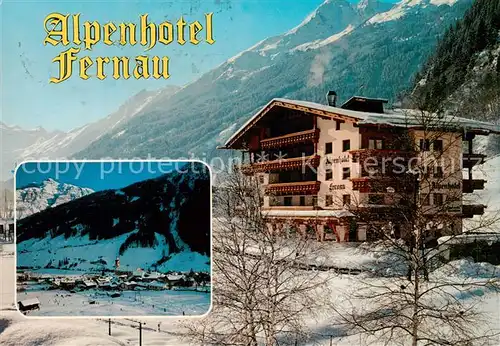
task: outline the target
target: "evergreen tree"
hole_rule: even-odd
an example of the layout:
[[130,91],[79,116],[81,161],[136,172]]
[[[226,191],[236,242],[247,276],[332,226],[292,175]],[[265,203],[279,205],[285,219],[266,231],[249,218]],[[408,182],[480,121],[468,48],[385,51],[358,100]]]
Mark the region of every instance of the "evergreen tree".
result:
[[[493,47],[499,43],[500,21],[500,0],[476,0],[466,13],[463,19],[450,27],[439,42],[434,54],[430,56],[422,71],[415,76],[414,84],[411,90],[415,90],[424,102],[424,108],[435,112],[453,92],[464,83],[477,58],[478,54],[486,49]],[[425,77],[425,84],[417,84]]]

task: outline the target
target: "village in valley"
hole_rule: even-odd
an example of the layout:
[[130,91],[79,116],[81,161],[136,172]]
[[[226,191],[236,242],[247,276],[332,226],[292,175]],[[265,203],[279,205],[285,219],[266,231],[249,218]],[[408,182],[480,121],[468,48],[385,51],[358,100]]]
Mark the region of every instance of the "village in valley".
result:
[[[90,310],[95,310],[94,315],[99,315],[101,311],[105,314],[103,310],[94,307],[98,305],[114,305],[115,300],[121,311],[127,311],[119,304],[126,300],[132,300],[144,305],[147,300],[151,300],[151,309],[164,314],[172,310],[172,306],[168,307],[159,303],[155,304],[150,298],[157,296],[159,291],[175,291],[185,295],[191,292],[204,293],[209,296],[211,292],[210,276],[208,272],[163,272],[145,270],[138,268],[133,271],[121,270],[119,257],[115,262],[115,270],[104,269],[100,271],[86,272],[80,275],[78,271],[62,270],[48,268],[32,269],[18,268],[17,273],[18,288],[17,293],[19,310],[24,314],[30,314],[41,315],[50,314],[50,310],[45,311],[42,301],[49,299],[58,306],[64,304],[77,301],[76,297],[80,298],[81,304],[85,306]],[[188,311],[182,310],[182,314],[187,315]],[[182,309],[178,305],[175,310]],[[144,300],[143,297],[150,297]]]
[[[61,164],[57,162],[26,163],[17,172],[16,236],[16,306],[24,315],[49,316],[181,316],[204,315],[209,309],[211,300],[210,217],[210,183],[208,171],[203,164],[196,173],[193,166],[183,173],[177,172],[188,163],[162,163],[171,170],[167,173],[153,169],[144,173],[149,179],[138,177],[125,162],[114,174],[119,175],[127,171],[126,180],[118,186],[112,185],[112,177],[99,187],[95,182],[102,167],[97,163],[84,163],[84,178],[71,180],[76,172],[76,168],[58,180],[54,179]],[[39,177],[30,175],[36,170],[49,171],[52,176]],[[189,218],[196,209],[199,216],[194,222]],[[97,187],[98,192],[86,186]]]

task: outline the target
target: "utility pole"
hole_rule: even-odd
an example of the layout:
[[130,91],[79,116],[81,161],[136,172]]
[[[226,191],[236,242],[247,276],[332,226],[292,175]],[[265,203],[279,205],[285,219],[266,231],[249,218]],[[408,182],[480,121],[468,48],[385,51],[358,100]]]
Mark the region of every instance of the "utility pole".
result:
[[109,325],[108,332],[109,336],[111,336],[111,318],[110,317],[108,323],[109,321]]
[[142,322],[139,322],[139,346],[142,346]]
[[125,319],[127,320],[135,323],[139,323],[139,346],[142,346],[142,324],[147,324],[144,322],[138,321],[131,319]]

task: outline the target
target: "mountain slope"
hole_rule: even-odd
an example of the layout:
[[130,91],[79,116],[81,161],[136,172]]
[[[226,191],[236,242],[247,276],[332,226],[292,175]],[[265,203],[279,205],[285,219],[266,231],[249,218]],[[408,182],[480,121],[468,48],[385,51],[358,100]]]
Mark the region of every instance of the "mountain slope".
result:
[[40,183],[35,183],[16,190],[16,201],[17,219],[20,220],[33,214],[38,213],[48,208],[52,208],[57,206],[74,200],[90,194],[94,192],[92,189],[58,182],[50,178]]
[[500,66],[498,62],[500,53],[500,0],[477,0],[464,17],[448,29],[438,45],[434,54],[430,57],[422,71],[415,77],[414,94],[421,99],[425,108],[432,109],[442,108],[463,111],[468,105],[472,105],[476,114],[470,114],[474,116],[483,115],[485,119],[494,120],[500,118],[500,107],[493,109],[486,107],[481,110],[481,105],[487,106],[493,102],[500,104]]
[[189,173],[174,172],[152,179],[136,183],[121,189],[100,191],[27,217],[17,223],[18,262],[22,266],[28,266],[88,269],[103,265],[111,269],[117,256],[133,270],[138,266],[177,270],[194,268],[198,270],[207,270],[209,266],[210,242],[210,179],[208,170],[205,165],[197,163]]
[[39,127],[32,129],[23,129],[17,126],[10,126],[0,121],[0,130],[1,134],[0,138],[1,142],[1,152],[2,168],[0,171],[0,181],[5,181],[12,177],[12,173],[15,168],[15,163],[20,161],[20,158],[24,149],[31,146],[51,139],[52,138],[57,138],[64,136],[64,132],[56,131],[51,132]]
[[[214,148],[254,112],[274,97],[284,97],[323,102],[325,93],[329,90],[336,90],[343,100],[355,94],[393,99],[411,84],[413,75],[431,52],[437,40],[447,27],[461,17],[470,4],[471,0],[406,0],[389,8],[374,1],[364,1],[358,5],[342,0],[331,0],[324,3],[297,27],[279,36],[268,38],[230,59],[179,91],[166,102],[154,100],[143,110],[140,119],[132,119],[128,124],[105,135],[74,157],[98,158],[103,156],[126,157],[185,157],[191,153],[199,157],[212,157],[222,154]],[[116,137],[121,131],[126,131],[123,135]]]
[[[31,159],[60,159],[68,157],[85,148],[91,143],[107,133],[120,126],[124,126],[128,121],[137,115],[156,97],[162,97],[165,103],[180,88],[175,86],[169,86],[160,91],[149,91],[143,90],[128,100],[115,112],[102,119],[67,132],[57,131],[49,132],[41,128],[30,130],[24,130],[15,126],[10,127],[0,122],[2,134],[2,170],[0,180],[6,180],[11,177],[10,171],[14,170],[17,163]],[[115,136],[120,136],[121,132],[115,132]]]

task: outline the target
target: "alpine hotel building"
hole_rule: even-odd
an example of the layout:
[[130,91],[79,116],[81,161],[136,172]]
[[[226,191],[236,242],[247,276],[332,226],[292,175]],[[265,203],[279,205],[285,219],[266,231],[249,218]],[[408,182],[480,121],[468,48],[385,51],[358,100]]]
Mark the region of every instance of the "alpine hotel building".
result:
[[[485,155],[473,151],[474,136],[500,132],[499,128],[491,124],[463,118],[439,117],[439,124],[422,126],[425,121],[419,114],[423,112],[384,109],[385,100],[354,96],[337,108],[335,92],[328,92],[326,104],[286,99],[273,99],[245,123],[221,148],[241,151],[244,164],[240,167],[244,174],[257,178],[264,190],[263,215],[270,231],[279,232],[290,226],[303,235],[309,234],[320,241],[327,239],[339,241],[363,241],[375,238],[370,225],[383,224],[395,237],[402,236],[401,223],[393,209],[404,204],[410,198],[418,199],[438,221],[439,235],[462,233],[462,219],[484,214],[485,205],[466,204],[464,196],[484,187],[485,180],[472,179],[472,167],[484,161]],[[433,167],[414,180],[409,163],[418,156],[424,163],[427,157],[432,157]],[[360,213],[365,216],[363,220],[353,217]],[[400,171],[394,174],[397,163]]]

